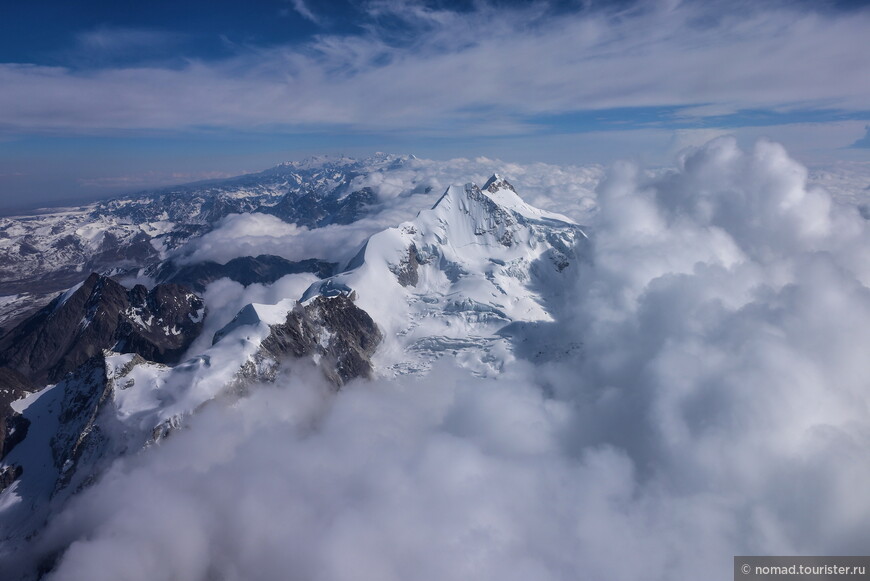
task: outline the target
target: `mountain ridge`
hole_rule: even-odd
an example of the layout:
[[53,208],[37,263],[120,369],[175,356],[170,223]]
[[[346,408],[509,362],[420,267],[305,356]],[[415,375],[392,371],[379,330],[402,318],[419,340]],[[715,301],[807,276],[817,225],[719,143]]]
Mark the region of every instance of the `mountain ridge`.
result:
[[273,215],[284,221],[311,228],[334,224],[349,224],[378,209],[377,197],[370,188],[350,186],[358,177],[402,164],[411,157],[382,154],[358,160],[343,157],[338,161],[327,160],[280,164],[262,171],[229,178],[142,191],[80,206],[36,215],[0,217],[0,327],[8,328],[21,320],[22,314],[47,304],[55,294],[80,281],[90,271],[112,276],[132,276],[165,260],[173,251],[211,231],[222,219],[231,214],[258,212]]

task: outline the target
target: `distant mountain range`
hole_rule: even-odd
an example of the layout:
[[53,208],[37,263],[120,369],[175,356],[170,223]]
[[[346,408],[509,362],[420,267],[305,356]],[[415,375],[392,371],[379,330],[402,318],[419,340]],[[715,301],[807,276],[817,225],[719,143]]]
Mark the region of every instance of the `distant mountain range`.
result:
[[231,214],[258,213],[273,215],[287,222],[310,228],[354,222],[367,213],[378,210],[378,199],[369,187],[353,188],[354,177],[398,167],[412,158],[385,154],[362,160],[320,158],[282,164],[262,172],[231,178],[151,191],[76,208],[30,216],[0,218],[0,327],[6,327],[20,320],[20,314],[47,303],[55,293],[81,281],[91,272],[117,275],[157,268],[172,251],[212,230],[220,220]]

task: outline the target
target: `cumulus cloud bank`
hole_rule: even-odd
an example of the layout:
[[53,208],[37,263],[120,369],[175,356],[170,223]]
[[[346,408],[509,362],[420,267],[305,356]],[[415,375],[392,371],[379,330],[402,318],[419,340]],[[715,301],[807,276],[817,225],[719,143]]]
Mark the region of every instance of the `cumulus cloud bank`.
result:
[[870,265],[866,222],[855,208],[834,203],[826,192],[807,186],[806,171],[777,144],[763,142],[745,153],[730,139],[719,139],[683,157],[677,169],[651,179],[629,164],[616,166],[600,186],[590,261],[577,269],[574,293],[561,309],[551,331],[584,345],[577,358],[535,366],[519,361],[497,380],[479,379],[444,364],[425,378],[356,382],[333,396],[305,365],[295,365],[276,387],[265,387],[235,404],[207,406],[183,432],[135,457],[125,459],[54,522],[42,542],[45,552],[68,546],[52,579],[388,579],[605,579],[618,580],[731,579],[734,554],[863,554],[870,540],[870,501],[865,484],[870,478],[870,359]]

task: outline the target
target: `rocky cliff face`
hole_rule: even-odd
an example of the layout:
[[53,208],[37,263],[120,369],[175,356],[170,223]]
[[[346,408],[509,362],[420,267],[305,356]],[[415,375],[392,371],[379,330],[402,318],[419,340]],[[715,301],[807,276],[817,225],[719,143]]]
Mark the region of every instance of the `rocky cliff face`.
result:
[[106,353],[101,352],[88,360],[56,384],[28,398],[27,402],[17,402],[18,410],[14,416],[30,427],[25,437],[9,450],[0,465],[0,482],[6,487],[17,484],[15,494],[22,500],[6,513],[6,527],[0,526],[0,536],[16,531],[25,535],[41,526],[47,517],[50,500],[56,498],[60,502],[91,482],[124,451],[127,442],[126,431],[115,415],[114,398],[116,383],[108,375]]
[[[73,474],[68,470],[86,450],[94,450],[101,431],[95,429],[96,415],[107,396],[103,353],[107,348],[123,353],[134,353],[152,362],[174,363],[201,331],[205,312],[202,299],[181,286],[169,284],[158,285],[150,291],[140,285],[128,290],[109,278],[93,274],[83,282],[60,296],[0,339],[0,460],[4,460],[27,435],[32,420],[12,408],[11,403],[49,383],[61,382],[59,389],[68,392],[59,417],[59,428],[52,445],[52,453],[62,474]],[[20,464],[10,463],[0,467],[0,488],[7,487],[24,472]],[[69,374],[69,381],[61,381]]]
[[10,404],[14,401],[23,397],[36,389],[35,385],[18,372],[8,368],[0,368],[0,460],[4,457],[18,441],[24,438],[26,434],[26,424],[22,424],[21,416],[15,413]]
[[[98,463],[108,461],[108,456],[104,453],[110,439],[103,424],[111,419],[111,414],[105,414],[106,418],[100,418],[102,412],[111,402],[114,386],[107,378],[105,358],[102,353],[89,360],[66,378],[59,386],[63,392],[58,419],[58,428],[50,440],[51,456],[59,477],[55,485],[55,491],[69,484],[75,475],[80,464],[87,463],[93,466]],[[97,471],[93,468],[90,475],[79,475],[85,477],[95,478]]]
[[[35,360],[39,349],[54,355],[55,364],[33,370],[34,375],[56,372],[86,354],[85,349],[62,350],[63,343],[38,341],[33,336],[65,328],[51,316],[55,309],[74,309],[76,318],[83,313],[101,326],[102,333],[87,337],[113,345],[99,350],[25,404],[18,403],[20,412],[5,405],[5,456],[0,463],[0,484],[4,489],[18,482],[16,494],[35,506],[48,506],[48,499],[58,503],[96,479],[119,455],[135,452],[166,437],[185,424],[187,418],[215,397],[243,395],[259,382],[274,381],[280,368],[300,358],[312,359],[337,389],[354,378],[372,375],[371,357],[383,337],[375,322],[347,296],[318,297],[304,304],[289,302],[287,308],[249,305],[215,338],[215,344],[202,355],[174,366],[156,363],[170,351],[159,351],[165,333],[153,334],[154,329],[170,328],[169,338],[183,337],[184,333],[173,334],[173,315],[186,317],[191,326],[201,325],[202,310],[193,296],[175,285],[159,285],[150,291],[137,286],[128,291],[105,278],[91,277],[81,287],[57,299],[50,309],[20,333],[22,349],[12,351],[23,365]],[[45,514],[20,508],[8,515],[12,527],[25,532],[41,527]],[[22,380],[8,399],[14,400],[35,389],[22,375],[5,367],[0,376]],[[31,424],[38,425],[37,435],[22,442]],[[106,321],[113,318],[117,323],[113,332]],[[74,317],[66,312],[59,321]]]
[[201,330],[205,311],[202,299],[185,288],[177,285],[158,285],[150,291],[140,284],[129,290],[107,277],[92,274],[82,283],[63,294],[0,339],[0,364],[21,374],[37,385],[55,382],[107,348],[122,352],[138,353],[147,359],[163,363],[174,363]]
[[269,284],[289,274],[312,273],[323,279],[333,274],[338,264],[315,259],[309,259],[301,261],[291,261],[275,255],[260,255],[255,257],[241,257],[233,259],[224,264],[211,261],[182,265],[169,261],[162,263],[154,272],[155,279],[161,283],[173,283],[187,286],[197,292],[203,292],[209,283],[222,278],[228,278],[245,286],[256,283]]
[[[248,369],[276,369],[276,365],[290,356],[298,357],[313,356],[327,378],[338,387],[357,377],[369,378],[372,373],[371,358],[383,337],[376,324],[367,313],[355,305],[350,297],[342,295],[329,298],[320,295],[305,305],[298,304],[287,315],[283,323],[272,325],[270,334],[263,342]],[[268,375],[254,374],[259,378],[273,378]]]
[[352,192],[342,197],[335,196],[334,192],[313,191],[303,192],[291,192],[282,197],[276,205],[261,209],[262,212],[274,215],[289,223],[294,223],[313,228],[325,226],[332,224],[350,224],[366,214],[367,208],[377,203],[377,196],[369,187]]

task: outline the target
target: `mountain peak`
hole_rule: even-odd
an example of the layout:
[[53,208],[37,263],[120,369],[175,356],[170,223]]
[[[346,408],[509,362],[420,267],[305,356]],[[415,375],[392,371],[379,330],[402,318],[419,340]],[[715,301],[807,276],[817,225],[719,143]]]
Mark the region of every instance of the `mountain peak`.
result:
[[[430,209],[442,212],[450,212],[454,207],[463,214],[470,215],[472,206],[479,208],[475,215],[478,219],[483,216],[492,216],[501,212],[507,212],[523,221],[556,221],[568,224],[576,225],[571,219],[563,215],[537,208],[525,202],[507,180],[498,174],[493,174],[486,182],[482,190],[476,183],[466,183],[464,189],[451,185]],[[444,221],[456,223],[457,219],[441,216]]]
[[301,160],[283,162],[265,171],[266,172],[283,172],[288,170],[299,171],[312,171],[345,168],[355,168],[359,170],[387,167],[391,164],[401,164],[407,161],[416,160],[416,156],[381,152],[376,152],[369,156],[361,158],[350,157],[343,154],[336,155],[324,154],[311,155]]
[[559,288],[563,271],[577,258],[575,248],[586,236],[569,218],[527,205],[502,176],[494,175],[482,190],[477,184],[450,185],[432,208],[420,211],[415,219],[372,235],[345,271],[311,285],[302,297],[303,304],[314,298],[354,292],[357,304],[382,326],[386,344],[379,357],[381,368],[398,373],[413,373],[425,369],[446,351],[468,350],[468,362],[485,375],[498,368],[499,356],[483,357],[478,349],[508,353],[511,348],[497,331],[514,322],[529,323],[551,320],[545,289]]
[[485,183],[482,189],[494,194],[498,190],[506,189],[516,192],[515,188],[507,180],[497,173],[494,173]]

